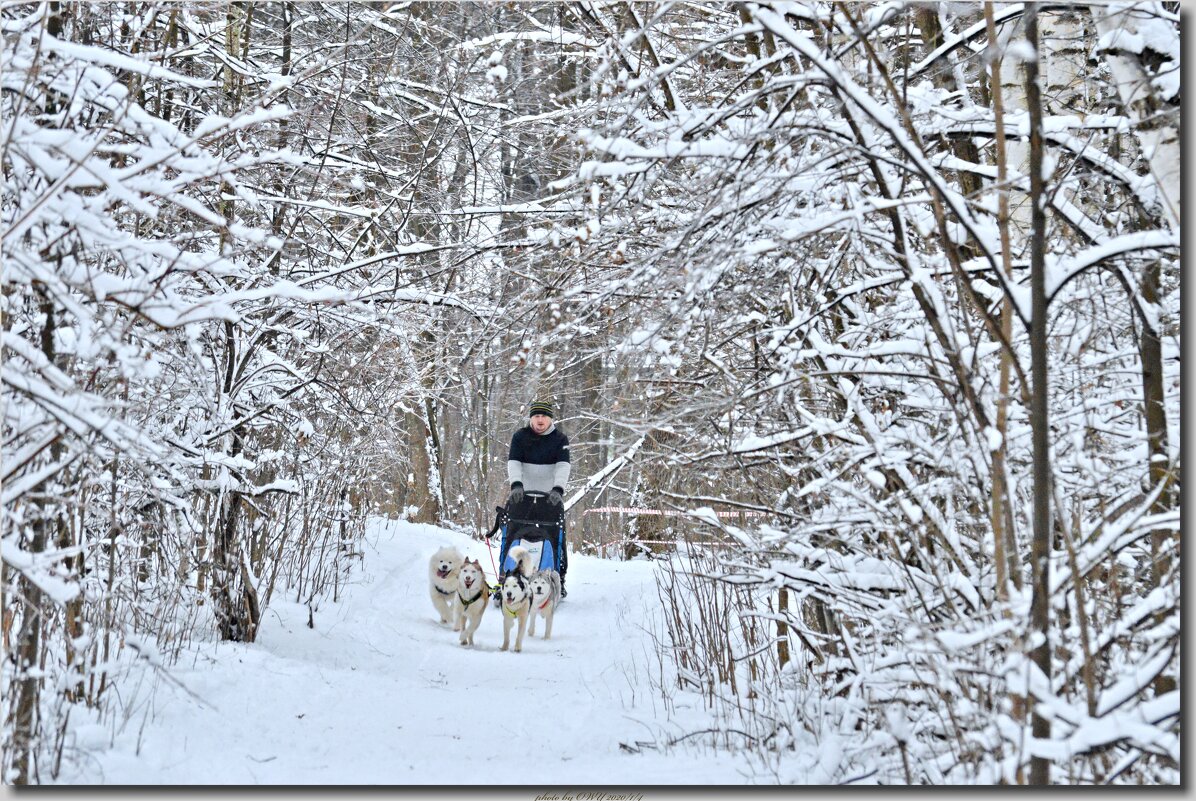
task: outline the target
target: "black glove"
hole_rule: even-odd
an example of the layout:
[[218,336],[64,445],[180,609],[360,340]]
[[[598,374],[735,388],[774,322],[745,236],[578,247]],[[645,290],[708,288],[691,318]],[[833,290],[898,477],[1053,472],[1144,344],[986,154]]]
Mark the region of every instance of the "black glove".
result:
[[521,482],[514,482],[511,487],[510,494],[508,500],[508,506],[518,505],[523,501],[524,495],[524,489]]
[[559,487],[553,487],[549,493],[547,499],[550,504],[558,506],[563,503],[563,489]]

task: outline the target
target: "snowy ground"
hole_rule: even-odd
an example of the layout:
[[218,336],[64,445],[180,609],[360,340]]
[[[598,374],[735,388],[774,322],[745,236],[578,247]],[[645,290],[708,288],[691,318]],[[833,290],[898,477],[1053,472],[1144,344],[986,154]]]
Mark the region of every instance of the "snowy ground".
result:
[[649,676],[653,641],[645,626],[658,603],[650,562],[614,562],[571,553],[568,600],[558,610],[552,640],[526,638],[523,653],[501,652],[502,624],[499,610],[488,608],[471,650],[458,645],[456,634],[440,624],[427,593],[427,561],[438,546],[452,543],[491,570],[486,545],[461,534],[429,526],[377,521],[363,567],[355,571],[340,603],[324,602],[309,629],[307,607],[274,597],[258,643],[202,645],[200,657],[170,671],[186,690],[161,682],[150,715],[133,716],[113,740],[112,726],[76,725],[76,754],[59,779],[60,784],[309,784],[619,786],[746,783],[743,764],[698,752],[624,751],[619,743],[652,739],[660,724]]

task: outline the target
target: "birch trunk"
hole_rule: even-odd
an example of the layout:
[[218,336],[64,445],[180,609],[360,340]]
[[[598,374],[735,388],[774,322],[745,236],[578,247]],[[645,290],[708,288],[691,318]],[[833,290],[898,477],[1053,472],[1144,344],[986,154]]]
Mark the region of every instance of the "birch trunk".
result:
[[1166,21],[1161,5],[1155,2],[1124,3],[1092,6],[1092,12],[1112,81],[1125,112],[1134,123],[1134,134],[1157,190],[1160,216],[1174,230],[1178,230],[1181,210],[1181,143],[1179,135],[1179,27]]

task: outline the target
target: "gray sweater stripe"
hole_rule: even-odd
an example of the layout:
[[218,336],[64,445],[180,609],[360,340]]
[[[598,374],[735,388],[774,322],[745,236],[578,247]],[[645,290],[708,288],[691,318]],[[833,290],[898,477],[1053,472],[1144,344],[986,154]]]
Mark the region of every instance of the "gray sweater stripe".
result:
[[555,486],[566,488],[571,469],[571,463],[563,461],[550,465],[540,465],[525,463],[514,460],[507,461],[509,483],[522,482],[525,490],[547,493]]

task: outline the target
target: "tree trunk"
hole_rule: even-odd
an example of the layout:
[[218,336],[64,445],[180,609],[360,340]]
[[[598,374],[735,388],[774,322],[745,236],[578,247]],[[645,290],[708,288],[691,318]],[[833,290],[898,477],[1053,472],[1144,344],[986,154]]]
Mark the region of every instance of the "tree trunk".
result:
[[[1046,234],[1043,126],[1037,57],[1025,61],[1026,93],[1030,124],[1029,155],[1032,233],[1031,258],[1031,295],[1032,317],[1030,336],[1032,387],[1030,416],[1033,449],[1033,540],[1031,552],[1032,584],[1030,631],[1040,639],[1031,651],[1031,659],[1045,678],[1045,690],[1049,693],[1051,676],[1049,559],[1051,540],[1051,484],[1047,332],[1048,310],[1046,291]],[[1036,785],[1050,784],[1050,760],[1041,756],[1032,756],[1030,766],[1030,783]],[[1025,19],[1026,39],[1037,54],[1039,44],[1036,6],[1027,3]],[[1032,717],[1032,734],[1035,739],[1046,740],[1051,737],[1051,722],[1035,708]]]
[[[34,582],[23,576],[20,581],[23,602],[21,606],[22,621],[16,649],[14,679],[12,737],[14,785],[29,785],[33,777],[34,745],[37,741],[38,713],[41,686],[39,667],[45,602],[43,593]],[[49,541],[51,515],[44,497],[35,499],[36,517],[31,524],[31,534],[26,549],[29,554],[44,552]],[[56,322],[54,305],[47,295],[42,294],[41,309],[45,317],[41,335],[42,352],[52,364],[55,360],[54,334]]]
[[408,437],[410,466],[408,494],[405,506],[415,510],[410,518],[413,522],[436,523],[440,514],[438,495],[433,485],[438,479],[436,473],[431,439],[427,421],[421,410],[404,413],[404,419]]
[[[1143,331],[1139,342],[1142,376],[1144,413],[1148,442],[1148,476],[1151,489],[1164,486],[1151,507],[1152,514],[1160,514],[1174,507],[1173,489],[1168,442],[1168,431],[1165,408],[1165,396],[1160,321],[1156,318],[1143,323]],[[1171,568],[1170,542],[1176,535],[1175,531],[1158,528],[1151,534],[1151,578],[1154,589],[1162,586]],[[1142,301],[1150,307],[1158,308],[1161,264],[1158,259],[1151,261],[1144,273],[1141,285]],[[1154,683],[1155,692],[1160,695],[1176,689],[1175,678],[1159,674]],[[1167,615],[1161,611],[1156,618],[1160,621]]]
[[[1015,355],[1003,348],[1001,354],[995,426],[1001,441],[992,452],[991,522],[993,533],[997,583],[997,599],[1008,598],[1008,582],[1019,588],[1022,582],[1013,524],[1012,506],[1010,502],[1006,461],[1011,362]],[[997,166],[998,220],[1001,248],[1002,270],[1012,284],[1012,246],[1010,234],[1010,212],[1008,180],[1008,167],[1004,126],[1004,88],[1001,81],[1002,61],[999,48],[994,48],[996,55],[991,64],[991,93],[995,124],[995,151]],[[1006,342],[1012,341],[1012,304],[1007,296],[1002,302],[1001,329]],[[991,1],[987,2],[984,9],[989,43],[998,41]]]
[[[1092,10],[1097,29],[1102,38],[1108,37],[1104,52],[1112,80],[1126,113],[1134,123],[1134,133],[1159,192],[1159,214],[1173,230],[1178,230],[1181,210],[1181,144],[1179,134],[1179,78],[1169,81],[1163,71],[1169,69],[1178,71],[1179,31],[1177,26],[1151,25],[1150,38],[1145,48],[1136,44],[1140,37],[1139,21],[1154,16],[1151,2],[1120,5],[1093,5]],[[1171,54],[1162,51],[1175,52],[1176,64],[1171,68],[1164,60]],[[1152,60],[1161,62],[1153,69]]]

